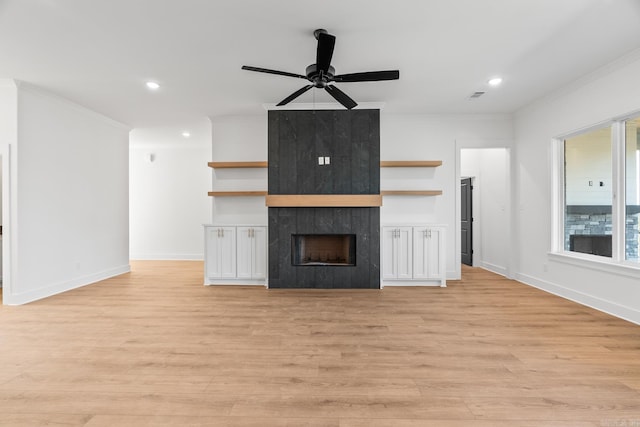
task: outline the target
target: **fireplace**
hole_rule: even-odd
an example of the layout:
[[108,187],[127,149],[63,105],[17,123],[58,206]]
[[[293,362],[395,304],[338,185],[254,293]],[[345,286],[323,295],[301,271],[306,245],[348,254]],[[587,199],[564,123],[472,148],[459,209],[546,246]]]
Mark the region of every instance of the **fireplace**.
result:
[[[358,208],[296,207],[270,208],[269,207],[269,288],[342,288],[379,289],[380,284],[379,271],[379,253],[380,235],[379,208],[364,207]],[[335,258],[335,251],[317,250],[320,260],[315,252],[309,261],[302,254],[296,261],[295,246],[302,246],[302,240],[306,240],[305,247],[309,248],[309,242],[320,236],[326,237],[327,241],[340,247],[337,253],[344,253],[343,245],[350,244],[349,257],[340,256],[347,259],[346,263],[328,259]],[[314,248],[315,242],[310,243]],[[320,252],[324,253],[325,260]]]
[[292,265],[297,266],[356,266],[356,238],[355,234],[295,234],[291,236],[291,255]]
[[[379,110],[356,109],[352,110],[273,110],[268,112],[268,196],[269,288],[362,289],[380,289],[380,208],[378,202],[380,191],[380,177]],[[376,201],[354,203],[361,196],[377,196]],[[269,204],[272,197],[278,202]]]

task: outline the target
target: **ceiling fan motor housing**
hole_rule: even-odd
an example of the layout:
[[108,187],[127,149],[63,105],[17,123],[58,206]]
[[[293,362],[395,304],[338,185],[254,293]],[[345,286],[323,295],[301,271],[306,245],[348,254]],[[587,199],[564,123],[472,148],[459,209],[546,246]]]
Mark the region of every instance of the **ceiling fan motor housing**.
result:
[[307,79],[313,83],[315,88],[322,88],[326,87],[329,82],[332,81],[335,74],[335,70],[333,66],[329,66],[328,71],[325,73],[318,70],[317,64],[310,64],[306,69],[306,73]]
[[325,29],[316,29],[313,34],[317,41],[319,38],[320,34],[328,34],[328,31]]

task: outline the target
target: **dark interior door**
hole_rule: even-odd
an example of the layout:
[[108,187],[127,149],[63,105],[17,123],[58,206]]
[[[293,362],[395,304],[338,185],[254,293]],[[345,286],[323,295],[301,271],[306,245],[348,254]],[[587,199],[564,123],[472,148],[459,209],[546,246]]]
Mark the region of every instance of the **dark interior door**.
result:
[[471,184],[471,178],[466,178],[461,180],[461,263],[471,266],[472,262],[473,249],[472,242],[472,227],[473,223],[472,208],[472,192],[473,188]]

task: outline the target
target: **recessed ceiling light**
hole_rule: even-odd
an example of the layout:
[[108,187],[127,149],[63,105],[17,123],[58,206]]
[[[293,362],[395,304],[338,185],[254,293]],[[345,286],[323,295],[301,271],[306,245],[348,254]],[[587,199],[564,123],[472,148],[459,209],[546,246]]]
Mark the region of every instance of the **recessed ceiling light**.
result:
[[147,89],[155,90],[159,89],[160,85],[157,82],[150,81],[146,82]]
[[190,132],[186,131],[184,131],[183,133],[182,131],[182,136],[185,138],[189,138],[191,136]]
[[494,77],[496,78],[493,78],[488,81],[489,85],[494,87],[499,86],[502,82],[502,78],[498,77]]

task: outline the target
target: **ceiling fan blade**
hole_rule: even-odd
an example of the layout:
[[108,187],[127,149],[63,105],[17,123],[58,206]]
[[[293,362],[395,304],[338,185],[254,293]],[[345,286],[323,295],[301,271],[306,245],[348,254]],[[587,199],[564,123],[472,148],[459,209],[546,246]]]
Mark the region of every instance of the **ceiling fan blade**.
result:
[[327,74],[329,67],[331,63],[333,53],[336,39],[333,35],[326,33],[318,33],[318,40],[316,62],[317,70]]
[[298,78],[307,79],[307,77],[299,74],[292,73],[281,71],[262,68],[250,66],[242,66],[242,69],[245,70],[272,74]]
[[278,106],[282,106],[287,104],[307,91],[313,87],[313,85],[307,85],[297,91],[293,93],[283,100],[277,104],[276,105]]
[[355,82],[376,81],[391,80],[395,80],[399,79],[399,70],[389,70],[385,71],[380,71],[364,72],[348,74],[345,74],[334,76],[333,80],[339,82]]
[[351,109],[358,105],[356,102],[338,88],[332,85],[327,85],[329,86],[325,86],[325,90],[335,99],[346,108],[350,110]]

